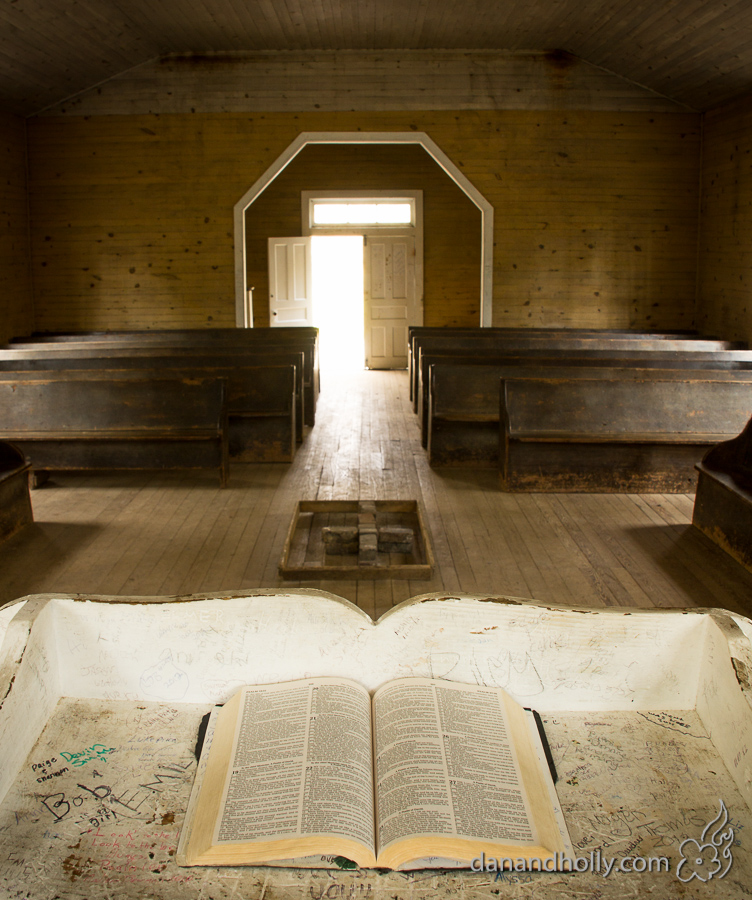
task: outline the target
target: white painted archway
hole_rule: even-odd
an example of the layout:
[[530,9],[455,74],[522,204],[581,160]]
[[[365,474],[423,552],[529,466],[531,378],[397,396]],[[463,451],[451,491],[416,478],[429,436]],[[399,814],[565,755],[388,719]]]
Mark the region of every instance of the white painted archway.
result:
[[246,300],[247,292],[245,211],[308,144],[420,144],[425,150],[476,206],[481,212],[482,243],[481,248],[481,279],[480,326],[487,327],[492,326],[493,230],[493,207],[427,134],[420,132],[304,132],[299,135],[234,206],[235,269],[236,323],[237,327],[252,327],[252,321],[248,321]]

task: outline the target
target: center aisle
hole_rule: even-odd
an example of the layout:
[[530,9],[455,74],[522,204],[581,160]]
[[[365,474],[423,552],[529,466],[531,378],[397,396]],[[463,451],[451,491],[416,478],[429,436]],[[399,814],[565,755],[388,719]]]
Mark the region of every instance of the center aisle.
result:
[[[0,547],[0,604],[30,593],[56,592],[153,596],[300,586],[327,590],[351,600],[375,618],[410,596],[430,592],[457,592],[525,597],[544,603],[595,607],[612,606],[666,607],[717,606],[751,614],[752,575],[691,527],[692,495],[559,494],[505,494],[499,490],[496,470],[430,469],[420,441],[405,371],[366,371],[339,374],[324,372],[315,428],[309,431],[292,464],[234,464],[228,489],[220,490],[214,473],[56,474],[48,485],[31,493],[36,523]],[[423,504],[437,565],[432,580],[378,580],[282,581],[277,570],[291,520],[298,500],[416,499]]]

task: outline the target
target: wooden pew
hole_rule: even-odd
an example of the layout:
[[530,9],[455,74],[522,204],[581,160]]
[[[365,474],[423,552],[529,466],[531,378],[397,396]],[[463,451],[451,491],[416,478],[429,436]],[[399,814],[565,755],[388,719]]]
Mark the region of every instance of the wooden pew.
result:
[[11,444],[3,442],[0,445],[0,542],[9,538],[34,521],[29,493],[29,478],[31,467],[19,450]]
[[219,472],[221,486],[226,487],[228,478],[228,446],[225,383],[223,379],[167,378],[160,372],[143,372],[141,377],[106,378],[102,372],[86,377],[80,374],[52,373],[29,380],[11,376],[0,379],[0,440],[11,441],[33,463],[35,475],[55,470],[216,468]]
[[649,334],[633,332],[573,330],[569,329],[542,330],[506,329],[489,328],[472,330],[444,329],[437,333],[431,330],[427,333],[416,332],[411,340],[410,365],[411,396],[414,408],[417,412],[418,383],[421,353],[442,351],[446,353],[485,352],[487,348],[496,348],[500,351],[555,348],[567,346],[571,349],[605,348],[607,344],[614,350],[621,350],[704,351],[737,350],[746,349],[746,343],[737,341],[727,341],[677,334]]
[[290,365],[247,366],[241,360],[234,366],[230,360],[214,357],[192,357],[190,361],[182,357],[145,357],[102,360],[95,358],[55,360],[44,365],[37,360],[8,361],[0,358],[0,378],[18,377],[25,380],[45,379],[54,371],[73,379],[77,372],[81,378],[90,378],[97,374],[105,378],[138,378],[147,368],[150,373],[160,372],[160,377],[191,379],[197,377],[223,379],[226,383],[226,399],[228,411],[229,456],[237,462],[292,462],[297,440],[296,369]]
[[[247,356],[246,364],[261,365],[261,357],[276,357],[276,363],[282,363],[286,354],[288,362],[294,362],[298,369],[299,400],[298,423],[298,440],[302,440],[304,424],[313,426],[319,385],[317,342],[310,339],[302,340],[281,339],[271,333],[281,329],[267,329],[267,336],[261,335],[252,341],[247,338],[246,330],[233,330],[229,335],[209,338],[202,332],[197,336],[191,335],[185,336],[147,332],[144,339],[138,334],[117,334],[106,340],[24,341],[15,339],[0,352],[10,351],[15,354],[30,352],[40,357],[48,353],[51,358],[63,358],[68,354],[79,357],[99,355],[110,358],[119,351],[126,351],[122,355],[148,355],[160,351],[200,355]],[[274,365],[275,360],[268,359]]]
[[424,338],[439,337],[449,337],[466,338],[478,334],[490,333],[500,337],[522,336],[559,337],[587,337],[591,336],[602,337],[619,337],[652,338],[656,340],[685,339],[694,339],[700,336],[694,331],[660,332],[644,332],[625,329],[550,328],[498,327],[484,328],[476,327],[461,327],[409,326],[408,331],[408,366],[410,381],[410,399],[413,400],[413,365],[417,363],[417,348]]
[[[303,424],[306,395],[302,378],[303,356],[301,351],[256,350],[252,352],[230,348],[207,351],[205,347],[131,347],[115,346],[102,349],[76,346],[66,349],[43,349],[31,348],[0,350],[0,371],[70,371],[120,368],[127,369],[143,369],[186,370],[196,374],[213,372],[229,379],[233,386],[238,378],[244,379],[244,384],[231,388],[231,409],[248,415],[254,411],[248,402],[252,392],[245,386],[247,379],[239,370],[287,367],[295,370],[295,435],[298,442],[303,440]],[[269,408],[262,392],[256,392],[259,413],[264,413]],[[283,413],[278,401],[284,392],[281,386],[271,396],[279,413]],[[235,398],[236,394],[246,397],[245,405],[240,407]]]
[[413,375],[414,411],[418,412],[418,399],[423,391],[422,380],[424,371],[422,356],[429,353],[442,353],[446,355],[519,355],[537,351],[543,355],[548,351],[568,351],[572,352],[608,350],[628,356],[638,353],[649,352],[675,353],[720,352],[746,350],[746,345],[742,342],[721,341],[704,339],[663,339],[617,336],[560,334],[555,336],[527,335],[500,336],[476,333],[471,336],[459,338],[448,336],[429,337],[416,344],[417,362]]
[[710,377],[717,381],[746,383],[752,381],[752,370],[710,372],[679,368],[658,368],[642,365],[642,361],[624,360],[625,366],[613,366],[591,359],[578,366],[577,361],[552,358],[537,359],[535,366],[525,359],[522,365],[481,365],[478,361],[461,364],[438,363],[430,367],[432,387],[429,408],[427,442],[429,462],[432,466],[496,467],[499,463],[499,438],[501,423],[500,386],[504,379],[557,379],[624,380],[628,381],[652,379],[679,381]]
[[500,476],[503,489],[511,491],[644,492],[693,492],[696,482],[695,465],[708,448],[738,431],[749,417],[752,377],[734,380],[707,377],[672,379],[654,371],[629,378],[577,378],[505,379],[500,390]]
[[498,383],[500,378],[506,377],[523,368],[573,367],[577,368],[602,367],[647,369],[656,368],[692,372],[746,371],[752,368],[752,351],[697,352],[631,351],[626,355],[621,351],[549,349],[522,351],[507,355],[494,351],[467,356],[427,354],[421,356],[422,377],[419,410],[422,446],[427,447],[433,418],[439,417],[449,421],[455,411],[459,422],[463,420],[463,412],[470,403],[476,416],[482,415],[487,422],[498,422]]
[[276,365],[296,365],[296,382],[297,410],[296,414],[297,440],[302,442],[305,424],[312,424],[315,420],[315,403],[311,398],[311,391],[306,388],[305,379],[306,358],[304,352],[274,345],[249,347],[239,343],[224,345],[214,343],[156,342],[144,345],[140,340],[107,342],[66,342],[62,344],[32,345],[14,344],[11,348],[0,350],[0,360],[37,360],[36,368],[43,368],[45,360],[56,361],[59,369],[65,368],[65,360],[99,359],[104,360],[134,359],[149,360],[155,357],[190,360],[192,365],[198,365],[200,361],[210,366],[224,363],[249,366]]
[[242,328],[152,330],[132,332],[94,332],[55,334],[38,334],[14,338],[7,347],[16,349],[73,346],[87,344],[91,349],[113,347],[165,347],[196,346],[214,350],[229,348],[252,351],[284,350],[303,353],[303,362],[300,373],[301,382],[305,385],[305,408],[299,422],[312,426],[315,422],[315,412],[320,386],[318,347],[318,329],[310,327],[247,329]]
[[709,449],[697,465],[698,481],[692,523],[709,538],[747,568],[752,569],[752,418],[740,434]]

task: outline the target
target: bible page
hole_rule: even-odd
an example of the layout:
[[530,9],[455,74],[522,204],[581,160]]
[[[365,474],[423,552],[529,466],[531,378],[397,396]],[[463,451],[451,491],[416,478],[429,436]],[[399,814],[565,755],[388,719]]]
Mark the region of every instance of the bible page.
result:
[[370,720],[370,700],[368,692],[357,683],[335,679],[314,679],[286,684],[252,687],[243,690],[238,721],[214,840],[216,844],[301,837],[317,834],[335,834],[356,840],[374,850]]
[[395,842],[413,836],[430,835],[523,846],[539,843],[520,775],[520,768],[509,733],[500,690],[425,679],[406,679],[387,684],[376,692],[373,703],[378,853]]

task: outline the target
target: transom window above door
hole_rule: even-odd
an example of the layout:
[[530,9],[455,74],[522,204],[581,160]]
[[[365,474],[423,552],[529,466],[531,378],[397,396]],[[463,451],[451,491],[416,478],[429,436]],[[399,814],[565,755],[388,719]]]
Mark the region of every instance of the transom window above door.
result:
[[387,190],[363,192],[338,190],[340,191],[301,191],[302,234],[329,233],[362,233],[387,230],[403,233],[421,231],[422,191],[405,191],[396,192]]
[[400,226],[406,227],[415,226],[415,202],[411,197],[406,199],[369,201],[363,200],[343,201],[339,199],[310,199],[309,220],[311,229],[320,226],[330,227],[356,225],[366,225],[374,227],[385,226],[389,227]]

